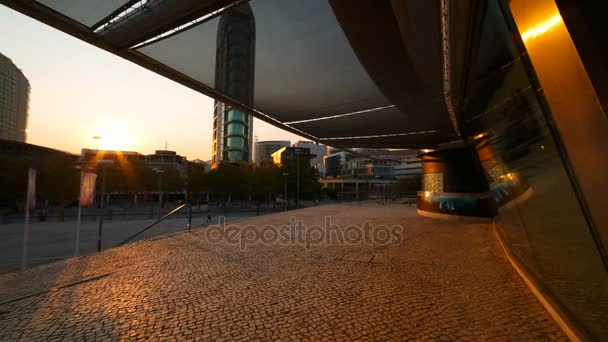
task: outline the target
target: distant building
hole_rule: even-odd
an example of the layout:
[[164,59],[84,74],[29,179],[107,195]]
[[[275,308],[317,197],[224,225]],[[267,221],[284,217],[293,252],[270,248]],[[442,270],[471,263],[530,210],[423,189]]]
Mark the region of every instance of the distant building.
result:
[[152,168],[155,169],[161,169],[168,166],[174,167],[179,173],[182,179],[186,179],[188,175],[188,162],[186,157],[178,155],[175,151],[161,150],[156,150],[154,154],[146,155],[144,158],[144,162]]
[[[245,105],[253,107],[254,91],[253,87],[255,66],[255,20],[249,3],[244,3],[225,10],[219,20],[217,39],[215,78],[215,89],[220,92]],[[237,163],[251,163],[252,157],[253,117],[240,110],[215,100],[213,133],[212,160],[213,166],[222,162]]]
[[26,142],[26,132],[28,119],[29,105],[30,85],[28,80],[20,69],[8,58],[0,53],[0,139],[13,140],[13,141]]
[[327,154],[328,148],[326,145],[320,144],[310,141],[299,141],[296,143],[296,147],[307,148],[309,149],[312,157],[310,161],[312,167],[318,170],[319,174],[323,175],[325,171],[324,161],[323,163],[324,158]]
[[367,157],[357,157],[351,159],[343,165],[342,171],[340,177],[343,178],[366,179],[378,179],[391,180],[395,179],[395,167],[401,163],[399,161],[382,159],[374,159]]
[[324,157],[325,173],[325,178],[339,178],[343,174],[346,164],[352,159],[357,157],[357,155],[353,153],[339,150],[335,149],[330,149],[329,154]]
[[272,154],[277,151],[284,147],[289,147],[292,143],[289,141],[260,141],[255,143],[254,157],[255,164],[259,166],[264,162],[267,161],[273,162]]
[[395,166],[395,177],[398,179],[403,179],[415,177],[421,177],[422,173],[422,163],[418,158],[402,162],[400,165]]
[[204,161],[200,159],[195,159],[189,162],[193,164],[203,165],[205,171],[207,171],[211,169],[212,162],[210,161]]
[[118,151],[104,150],[82,149],[81,154],[81,163],[87,167],[94,167],[96,164],[96,160],[111,160],[118,166],[123,165],[127,162],[140,162],[144,163],[153,169],[161,169],[168,166],[174,167],[179,173],[182,178],[186,180],[188,173],[188,162],[186,157],[178,155],[175,151],[157,150],[154,154],[144,155],[140,153],[131,151]]
[[311,152],[310,154],[310,149],[306,148],[292,147],[283,147],[277,151],[272,154],[273,162],[278,165],[282,164],[287,160],[294,160],[299,159],[303,161],[309,161],[312,157]]
[[0,139],[0,157],[7,159],[17,159],[33,161],[32,165],[39,167],[40,165],[44,165],[49,157],[56,156],[64,156],[74,158],[75,161],[79,156],[71,153],[50,148],[16,141]]
[[376,149],[355,149],[351,152],[337,150],[332,148],[329,154],[324,158],[325,170],[325,178],[359,179],[382,179],[389,180],[406,178],[421,174],[421,163],[417,156],[417,150],[398,150]]
[[96,150],[94,149],[81,149],[81,163],[86,167],[94,167],[97,160],[110,160],[119,165],[123,164],[127,162],[143,161],[145,156],[137,152],[129,151]]

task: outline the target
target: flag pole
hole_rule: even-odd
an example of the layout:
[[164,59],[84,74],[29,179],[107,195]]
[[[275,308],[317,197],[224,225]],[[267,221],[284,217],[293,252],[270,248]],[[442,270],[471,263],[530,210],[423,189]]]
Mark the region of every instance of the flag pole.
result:
[[79,194],[78,201],[77,222],[75,234],[75,238],[74,257],[78,256],[79,252],[80,235],[81,217],[81,204],[82,196],[83,176],[84,176],[82,172],[81,173],[80,189]]
[[22,261],[21,268],[24,269],[27,267],[28,243],[29,233],[30,209],[35,208],[36,186],[36,170],[30,168],[28,172],[28,185],[26,198],[25,209],[25,216],[24,233],[23,240],[22,257]]
[[29,208],[26,204],[25,213],[25,217],[24,234],[23,238],[22,259],[22,263],[21,267],[23,271],[27,266],[28,243],[29,229],[29,221],[30,219]]

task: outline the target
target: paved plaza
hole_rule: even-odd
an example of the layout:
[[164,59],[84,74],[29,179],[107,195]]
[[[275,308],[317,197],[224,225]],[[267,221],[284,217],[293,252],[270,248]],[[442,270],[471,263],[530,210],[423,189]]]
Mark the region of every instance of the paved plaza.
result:
[[[33,222],[29,228],[27,266],[34,266],[68,258],[74,255],[76,220],[63,222]],[[21,269],[23,244],[24,223],[0,224],[0,274]],[[106,220],[103,225],[102,244],[102,249],[112,248],[156,221],[158,217],[153,219],[129,220]],[[143,233],[134,240],[150,239],[156,236],[182,232],[187,229],[188,218],[172,218],[160,223],[153,228]],[[97,252],[98,228],[98,221],[90,221],[82,222],[80,229],[79,255]],[[209,213],[215,223],[221,214],[228,222],[254,216],[256,213]],[[199,213],[191,219],[193,226],[204,224],[208,213]]]
[[[66,260],[0,276],[0,341],[94,340],[320,340],[486,340],[490,341],[567,340],[564,335],[511,267],[500,248],[490,225],[481,223],[457,223],[434,220],[417,216],[414,206],[370,204],[330,205],[247,219],[237,222],[241,227],[286,226],[296,221],[323,227],[328,216],[338,236],[348,230],[346,241],[328,241],[312,244],[272,239],[272,234],[264,235],[265,243],[239,244],[237,238],[218,240],[210,227],[170,236],[142,241],[96,254]],[[375,227],[399,225],[403,230],[389,241],[353,239],[353,225],[364,226],[367,220]]]

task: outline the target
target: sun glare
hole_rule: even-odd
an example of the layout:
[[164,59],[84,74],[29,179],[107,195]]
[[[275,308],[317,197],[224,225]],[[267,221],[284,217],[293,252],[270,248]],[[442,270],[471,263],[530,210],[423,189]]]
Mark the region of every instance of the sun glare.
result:
[[114,124],[105,126],[98,129],[89,137],[97,148],[97,142],[99,149],[110,150],[127,150],[132,147],[132,134],[130,134],[127,126]]

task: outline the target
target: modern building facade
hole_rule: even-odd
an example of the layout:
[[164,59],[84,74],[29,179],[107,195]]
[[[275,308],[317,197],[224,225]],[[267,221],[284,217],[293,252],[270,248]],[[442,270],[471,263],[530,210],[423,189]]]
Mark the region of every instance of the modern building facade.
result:
[[318,170],[319,174],[323,175],[325,171],[323,160],[327,153],[328,148],[326,145],[317,143],[310,141],[298,141],[295,145],[296,147],[305,148],[309,149],[312,157],[310,161],[312,167]]
[[272,154],[277,151],[284,147],[288,147],[291,145],[291,141],[259,141],[255,143],[254,158],[255,164],[259,166],[264,162],[273,162]]
[[96,150],[94,149],[82,149],[81,154],[80,161],[83,166],[89,168],[94,168],[98,160],[111,160],[117,166],[123,168],[129,163],[142,163],[154,170],[160,170],[166,167],[172,167],[177,171],[182,179],[186,179],[188,175],[188,167],[189,163],[187,157],[179,155],[174,151],[162,150],[158,150],[153,154],[144,155],[138,152],[130,151]]
[[335,149],[329,149],[329,153],[323,160],[325,167],[325,178],[360,179],[384,179],[391,180],[405,178],[410,174],[420,174],[421,167],[415,150],[360,149],[349,151],[342,151]]
[[30,85],[28,80],[20,69],[8,58],[0,53],[0,139],[11,140],[21,142],[26,142],[27,138],[27,127],[29,108]]
[[313,157],[310,152],[310,149],[306,148],[294,147],[284,147],[272,153],[272,159],[275,164],[279,165],[283,164],[286,160],[300,160],[301,162],[305,162],[310,161]]
[[144,157],[144,162],[149,166],[154,169],[162,169],[167,166],[172,167],[176,169],[180,175],[182,179],[186,179],[188,175],[188,166],[189,164],[185,156],[178,155],[175,151],[162,150],[158,150],[153,154],[151,154]]
[[422,170],[422,163],[418,160],[414,159],[412,160],[402,161],[401,164],[394,166],[394,174],[396,179],[405,179],[415,177],[420,177]]
[[94,149],[81,149],[81,164],[87,167],[94,167],[98,160],[110,160],[117,165],[123,164],[126,162],[133,162],[144,161],[145,155],[137,152],[131,151],[98,150]]
[[[254,97],[255,57],[255,20],[250,5],[245,3],[226,11],[222,16],[218,24],[215,76],[215,88],[222,93],[227,93],[236,100],[245,105],[252,106]],[[241,110],[217,100],[215,102],[213,128],[213,151],[212,164],[216,165],[221,162],[238,163],[250,163],[252,159],[253,117]]]
[[330,149],[328,155],[324,157],[323,163],[325,167],[325,173],[323,178],[339,178],[344,173],[345,165],[349,163],[351,159],[358,157],[353,153],[344,151],[340,151],[335,149]]

